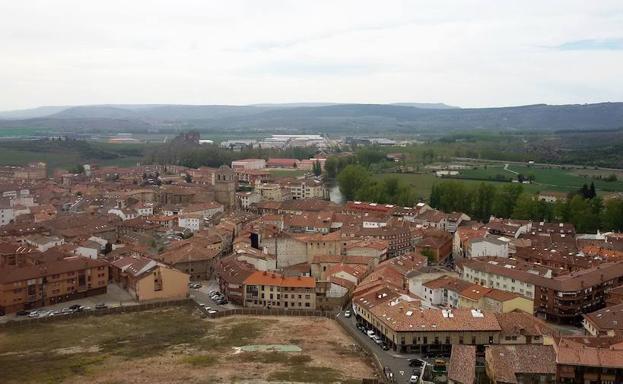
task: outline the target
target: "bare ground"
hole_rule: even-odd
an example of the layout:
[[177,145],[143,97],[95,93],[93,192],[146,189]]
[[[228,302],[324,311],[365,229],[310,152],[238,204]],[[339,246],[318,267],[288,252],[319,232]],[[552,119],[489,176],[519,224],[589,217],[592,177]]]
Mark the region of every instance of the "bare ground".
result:
[[[374,377],[372,362],[363,357],[353,341],[335,321],[324,318],[273,317],[231,317],[214,320],[200,320],[192,310],[175,308],[131,314],[105,316],[93,319],[92,324],[63,322],[42,330],[20,330],[17,335],[8,330],[0,334],[0,375],[7,373],[7,383],[49,382],[106,384],[129,383],[169,383],[178,384],[223,383],[308,382],[322,383],[333,382],[354,383],[365,377]],[[293,344],[302,348],[301,352],[237,352],[234,348],[250,344]],[[41,334],[62,334],[62,342],[41,343]],[[19,361],[26,367],[18,374],[8,367]]]

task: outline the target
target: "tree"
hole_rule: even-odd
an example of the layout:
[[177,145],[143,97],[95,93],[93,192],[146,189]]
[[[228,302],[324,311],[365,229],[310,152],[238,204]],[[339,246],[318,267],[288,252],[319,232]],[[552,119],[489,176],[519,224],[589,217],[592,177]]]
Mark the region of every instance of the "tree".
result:
[[623,199],[610,199],[604,204],[604,208],[601,213],[601,217],[602,229],[610,231],[623,231]]
[[338,170],[338,159],[335,157],[330,157],[325,161],[325,165],[324,168],[328,178],[333,179],[337,176]]
[[486,220],[491,216],[493,207],[493,203],[495,198],[496,190],[494,186],[490,184],[486,183],[480,183],[475,192],[475,198],[473,204],[472,213],[475,219],[480,220]]
[[517,200],[519,196],[523,191],[523,186],[520,184],[509,184],[501,187],[496,194],[495,199],[493,205],[493,211],[494,215],[498,217],[509,218],[512,214]]
[[588,233],[595,232],[599,227],[599,214],[597,212],[600,208],[600,202],[592,202],[579,195],[575,195],[569,203],[569,221],[575,226],[577,231],[581,233]]
[[429,265],[431,264],[435,264],[437,261],[437,260],[433,251],[429,248],[426,248],[420,251],[421,255],[426,257]]
[[370,176],[367,170],[362,165],[348,165],[338,175],[337,179],[340,190],[346,200],[353,200],[355,197],[357,192],[369,182]]
[[534,196],[527,193],[522,193],[516,200],[512,215],[512,218],[516,219],[527,220],[533,220],[537,218],[538,214],[538,204]]
[[598,195],[596,193],[596,189],[594,183],[595,182],[591,182],[589,190],[589,199],[593,199],[594,198]]
[[85,170],[83,165],[79,164],[69,170],[69,173],[76,174],[80,174],[84,173]]
[[587,184],[585,182],[578,192],[578,194],[582,196],[585,200],[586,199],[590,198],[590,192]]
[[312,169],[314,175],[316,176],[320,176],[322,172],[322,167],[320,161],[316,160],[317,161],[314,161]]

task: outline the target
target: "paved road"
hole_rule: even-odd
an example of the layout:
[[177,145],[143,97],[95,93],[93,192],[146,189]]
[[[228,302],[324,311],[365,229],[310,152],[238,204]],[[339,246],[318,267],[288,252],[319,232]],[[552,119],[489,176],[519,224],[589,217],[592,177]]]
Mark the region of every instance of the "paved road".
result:
[[395,383],[402,384],[408,383],[412,372],[413,368],[409,367],[408,360],[414,358],[421,358],[421,355],[399,353],[391,350],[387,351],[383,350],[366,335],[356,328],[356,323],[354,315],[349,318],[345,318],[342,311],[337,316],[337,320],[355,331],[356,336],[360,342],[369,345],[383,366],[389,368],[393,373]]
[[[107,293],[102,295],[90,296],[43,307],[34,308],[39,311],[46,310],[60,310],[63,308],[67,308],[72,305],[77,304],[89,307],[94,308],[96,304],[102,303],[110,307],[127,306],[140,304],[126,291],[115,284],[109,284],[107,288]],[[0,316],[0,323],[8,321],[26,319],[27,317],[14,316],[15,314],[8,314],[5,316]]]
[[190,297],[198,303],[207,305],[217,310],[222,309],[235,309],[240,307],[230,303],[223,305],[219,305],[212,300],[209,296],[209,292],[213,290],[219,290],[218,284],[215,280],[208,281],[201,281],[202,287],[198,289],[190,289]]

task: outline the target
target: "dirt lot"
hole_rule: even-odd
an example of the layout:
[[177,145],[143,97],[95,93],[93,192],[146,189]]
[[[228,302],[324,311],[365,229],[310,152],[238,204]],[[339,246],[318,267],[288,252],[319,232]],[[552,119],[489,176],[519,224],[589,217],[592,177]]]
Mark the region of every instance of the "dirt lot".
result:
[[[86,381],[96,384],[137,383],[213,383],[314,382],[318,383],[335,382],[356,383],[363,377],[373,377],[372,363],[364,359],[354,346],[354,341],[348,337],[334,321],[322,318],[248,317],[232,317],[215,320],[201,320],[194,309],[186,306],[120,315],[112,315],[54,322],[24,329],[10,329],[0,332],[0,376],[2,383],[82,383]],[[233,347],[258,344],[292,344],[301,348],[301,352],[242,352]]]

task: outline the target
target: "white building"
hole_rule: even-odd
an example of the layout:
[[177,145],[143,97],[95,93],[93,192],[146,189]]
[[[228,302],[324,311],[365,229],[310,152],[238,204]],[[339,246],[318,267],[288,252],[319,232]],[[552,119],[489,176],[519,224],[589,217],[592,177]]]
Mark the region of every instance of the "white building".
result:
[[266,160],[262,159],[242,159],[240,160],[232,161],[231,166],[232,170],[239,170],[243,169],[245,170],[258,169],[262,169],[266,168]]
[[504,237],[490,237],[479,238],[471,240],[465,252],[465,257],[470,258],[488,256],[494,256],[507,258],[509,255],[509,244],[510,240]]
[[13,207],[11,206],[9,201],[5,199],[1,199],[3,200],[0,200],[0,226],[3,226],[8,224],[15,220],[15,211]]
[[38,234],[36,235],[32,235],[25,238],[26,243],[32,246],[37,248],[37,251],[44,252],[53,247],[58,246],[64,244],[64,239],[56,236],[43,236]]
[[203,214],[192,213],[190,214],[182,214],[178,215],[178,225],[179,227],[191,230],[192,232],[196,232],[200,230],[203,220]]
[[256,192],[238,192],[237,194],[238,200],[239,198],[241,208],[246,209],[248,209],[251,205],[252,204],[260,202],[262,198],[260,193]]

